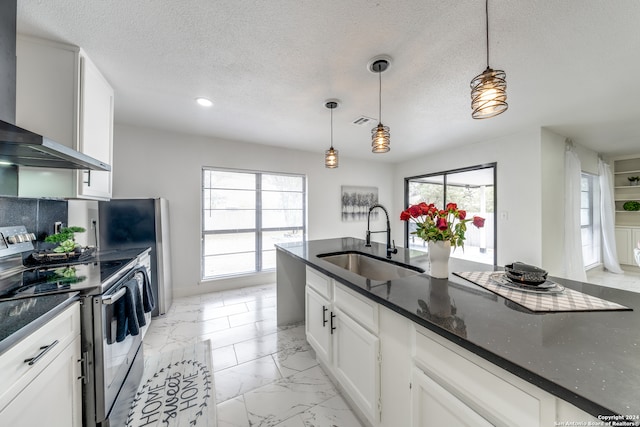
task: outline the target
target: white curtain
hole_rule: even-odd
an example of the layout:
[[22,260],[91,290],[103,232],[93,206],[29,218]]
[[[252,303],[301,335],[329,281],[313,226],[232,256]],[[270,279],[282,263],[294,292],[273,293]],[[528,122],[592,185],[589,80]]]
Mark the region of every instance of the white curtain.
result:
[[567,143],[566,146],[564,163],[565,169],[565,216],[564,239],[565,271],[565,277],[569,279],[581,281],[586,281],[586,272],[584,266],[582,250],[581,227],[580,213],[581,205],[581,165],[580,160],[571,143]]
[[602,236],[602,250],[604,267],[610,272],[620,274],[624,273],[619,264],[617,256],[614,225],[615,223],[615,210],[613,194],[613,177],[611,171],[610,166],[600,158],[598,165],[600,189],[600,208]]

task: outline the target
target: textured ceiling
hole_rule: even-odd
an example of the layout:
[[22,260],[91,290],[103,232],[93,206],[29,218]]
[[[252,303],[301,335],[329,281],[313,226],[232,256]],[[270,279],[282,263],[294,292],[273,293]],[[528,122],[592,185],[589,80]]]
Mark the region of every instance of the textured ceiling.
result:
[[[489,4],[490,38],[490,65],[507,73],[509,110],[489,120],[471,119],[469,81],[486,68],[484,1],[480,0],[321,0],[137,0],[18,0],[18,32],[82,46],[110,82],[116,91],[115,122],[313,151],[321,153],[329,146],[329,112],[324,106],[325,99],[337,98],[342,102],[334,112],[334,145],[342,156],[396,162],[421,154],[519,132],[523,128],[546,126],[599,152],[614,155],[640,152],[640,85],[640,0],[491,0]],[[392,57],[391,67],[382,74],[382,122],[391,128],[391,152],[373,155],[370,151],[370,130],[376,123],[360,126],[351,123],[359,116],[378,117],[378,77],[367,69],[368,60],[382,53]],[[194,103],[195,96],[209,97],[216,105],[206,110]]]

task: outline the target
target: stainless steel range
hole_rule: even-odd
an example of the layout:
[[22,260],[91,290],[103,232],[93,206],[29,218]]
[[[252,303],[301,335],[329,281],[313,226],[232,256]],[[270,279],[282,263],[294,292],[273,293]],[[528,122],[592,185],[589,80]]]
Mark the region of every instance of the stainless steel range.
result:
[[33,255],[35,235],[28,232],[24,226],[0,227],[0,301],[15,300],[59,293],[78,292],[81,305],[81,324],[83,387],[83,425],[87,427],[98,426],[102,427],[124,425],[131,396],[135,393],[143,373],[143,338],[151,322],[151,311],[155,303],[150,284],[150,260],[148,248],[85,254],[67,259],[36,260]]

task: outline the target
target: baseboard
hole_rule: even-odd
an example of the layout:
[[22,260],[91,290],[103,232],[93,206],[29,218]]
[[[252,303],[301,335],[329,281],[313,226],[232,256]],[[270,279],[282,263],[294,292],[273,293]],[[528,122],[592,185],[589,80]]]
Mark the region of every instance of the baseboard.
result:
[[213,292],[243,288],[245,287],[272,284],[276,282],[276,272],[269,272],[267,273],[260,273],[212,280],[208,280],[200,282],[195,286],[181,287],[173,289],[174,298],[179,297],[185,297],[199,295]]

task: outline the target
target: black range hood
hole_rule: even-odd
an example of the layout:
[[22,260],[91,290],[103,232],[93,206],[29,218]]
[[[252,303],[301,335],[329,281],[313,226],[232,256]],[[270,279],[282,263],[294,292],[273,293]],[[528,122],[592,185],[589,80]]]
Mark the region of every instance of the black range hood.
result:
[[33,132],[26,130],[7,122],[0,120],[0,162],[5,162],[21,166],[72,169],[85,169],[101,171],[110,171],[111,167],[107,164]]

